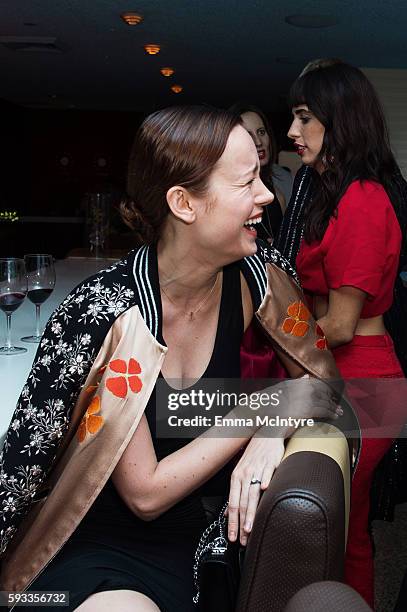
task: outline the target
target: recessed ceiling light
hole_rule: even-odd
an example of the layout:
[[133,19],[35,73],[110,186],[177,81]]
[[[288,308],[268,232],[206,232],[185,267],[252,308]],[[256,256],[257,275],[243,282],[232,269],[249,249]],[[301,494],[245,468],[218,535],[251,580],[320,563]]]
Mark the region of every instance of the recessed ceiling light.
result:
[[143,20],[143,16],[137,13],[133,12],[125,12],[127,13],[123,13],[120,15],[122,19],[126,23],[131,26],[134,26],[140,24]]
[[330,15],[302,14],[298,14],[285,17],[285,22],[289,24],[297,27],[306,28],[317,28],[330,27],[338,24],[339,20],[335,17]]
[[155,55],[159,53],[160,51],[160,46],[155,44],[147,44],[149,45],[145,45],[144,48],[147,54],[151,55]]
[[182,92],[183,91],[183,87],[179,85],[173,85],[171,88],[172,91],[176,94],[178,94]]
[[165,77],[169,77],[173,75],[175,71],[174,70],[173,68],[169,67],[162,67],[160,71],[163,76]]

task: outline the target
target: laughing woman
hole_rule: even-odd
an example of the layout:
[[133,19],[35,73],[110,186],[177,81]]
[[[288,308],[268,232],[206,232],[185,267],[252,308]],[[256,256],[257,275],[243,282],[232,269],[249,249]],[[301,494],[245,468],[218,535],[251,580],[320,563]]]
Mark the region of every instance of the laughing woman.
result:
[[[304,235],[296,261],[297,270],[303,287],[313,305],[314,314],[327,339],[342,378],[402,378],[403,374],[390,337],[384,325],[383,316],[391,307],[403,238],[397,216],[400,199],[394,196],[393,180],[398,169],[390,148],[385,122],[378,98],[370,82],[360,70],[338,61],[330,65],[318,67],[300,76],[293,85],[290,94],[293,118],[289,134],[304,164],[315,169],[312,186],[312,195],[303,213]],[[352,486],[352,498],[345,572],[346,579],[366,600],[373,608],[373,554],[368,525],[370,488],[375,468],[391,444],[391,439],[363,439],[361,455]]]
[[[254,222],[260,220],[264,206],[274,198],[260,179],[258,157],[252,139],[233,114],[204,107],[188,107],[163,110],[148,117],[138,131],[130,161],[124,217],[145,244],[116,265],[86,280],[63,301],[49,322],[9,429],[2,453],[0,489],[2,551],[7,551],[2,570],[2,587],[11,590],[70,591],[70,610],[191,611],[193,551],[207,522],[204,499],[229,497],[228,539],[247,543],[261,490],[266,488],[283,455],[284,439],[199,437],[193,440],[160,438],[156,428],[156,384],[166,396],[178,388],[192,388],[205,378],[240,378],[239,350],[243,334],[263,298],[266,289],[265,254],[289,273],[287,263],[269,246],[258,247]],[[317,403],[311,394],[309,404],[301,398],[306,412]],[[333,403],[320,416],[332,415]]]

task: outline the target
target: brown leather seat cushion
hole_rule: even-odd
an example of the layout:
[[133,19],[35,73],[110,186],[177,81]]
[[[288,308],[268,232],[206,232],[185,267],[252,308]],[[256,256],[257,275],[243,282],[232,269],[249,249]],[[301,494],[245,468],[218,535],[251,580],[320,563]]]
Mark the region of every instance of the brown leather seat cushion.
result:
[[260,503],[246,553],[237,606],[239,612],[264,612],[268,610],[282,612],[292,596],[305,586],[321,580],[342,580],[345,540],[345,510],[343,474],[337,462],[323,453],[304,451],[289,456],[281,463]]

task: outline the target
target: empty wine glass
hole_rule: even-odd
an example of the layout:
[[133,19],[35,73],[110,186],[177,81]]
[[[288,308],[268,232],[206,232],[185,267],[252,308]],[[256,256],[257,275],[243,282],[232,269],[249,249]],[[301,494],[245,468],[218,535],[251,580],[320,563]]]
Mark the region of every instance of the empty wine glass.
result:
[[0,355],[11,355],[26,352],[27,348],[12,346],[11,341],[11,317],[13,312],[21,305],[25,298],[27,293],[27,279],[24,260],[16,258],[2,258],[0,261],[0,308],[6,315],[6,342],[5,346],[0,347]]
[[41,305],[49,297],[53,290],[55,285],[55,272],[53,260],[53,256],[46,254],[27,254],[24,258],[27,273],[28,287],[27,297],[36,306],[36,330],[34,335],[27,336],[20,339],[25,342],[39,343],[41,339],[40,322],[40,309]]

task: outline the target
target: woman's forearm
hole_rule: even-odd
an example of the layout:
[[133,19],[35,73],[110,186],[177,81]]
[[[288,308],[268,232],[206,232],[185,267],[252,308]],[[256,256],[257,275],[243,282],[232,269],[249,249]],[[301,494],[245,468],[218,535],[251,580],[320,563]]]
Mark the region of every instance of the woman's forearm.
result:
[[[237,425],[228,427],[212,427],[208,432],[192,441],[187,445],[158,462],[152,480],[151,495],[161,508],[157,508],[162,512],[203,484],[213,476],[242,449],[247,445],[254,436],[261,438],[274,438],[285,439],[289,437],[310,418],[314,415],[314,406],[308,411],[304,408],[303,413],[299,413],[293,405],[291,414],[290,405],[290,400],[299,401],[286,389],[287,406],[269,407],[257,412],[249,414],[250,410],[234,410],[225,417],[234,421]],[[261,424],[265,416],[271,419],[277,417],[293,417],[288,425]],[[239,424],[247,420],[253,419],[253,425],[245,427]],[[230,436],[225,438],[225,430],[230,431]],[[304,394],[304,404],[308,403]],[[169,489],[168,482],[172,483]],[[286,386],[291,381],[286,381]]]
[[[161,514],[202,485],[212,477],[242,449],[250,439],[250,437],[229,438],[220,438],[220,431],[217,437],[200,436],[182,448],[163,459],[158,463],[151,482],[150,499],[152,514],[152,518]],[[217,436],[214,431],[210,435]]]
[[[245,406],[237,406],[226,415],[224,419],[230,419],[228,425],[213,426],[203,434],[161,460],[157,461],[155,453],[151,451],[151,435],[145,417],[141,420],[138,428],[121,459],[113,475],[113,480],[123,499],[135,514],[144,520],[153,520],[198,488],[213,476],[240,451],[260,428],[255,419],[252,426],[243,427],[238,424],[255,415],[276,415],[280,410],[263,407],[260,411],[252,412]],[[146,438],[150,438],[150,444],[146,444]],[[145,444],[145,453],[141,448]]]
[[328,315],[327,315],[316,321],[323,331],[329,348],[330,349],[349,343],[353,339],[354,331],[351,326],[341,325],[339,324]]
[[323,311],[323,301],[319,300],[314,300],[317,307],[316,313],[318,320],[317,322],[323,331],[327,340],[328,346],[331,349],[351,342],[353,338],[360,320],[362,309],[368,294],[357,288],[349,286],[342,286],[337,289],[330,289],[329,294],[329,298],[326,303],[327,309],[325,313]]
[[[158,462],[152,446],[150,431],[145,416],[141,421],[137,430],[114,472],[113,479],[121,495],[134,513],[145,520],[152,520],[167,510],[207,481],[241,450],[263,424],[257,417],[291,417],[298,420],[319,416],[323,418],[332,418],[335,412],[330,399],[326,397],[326,387],[314,379],[301,379],[281,382],[278,388],[282,401],[275,405],[267,404],[253,411],[245,405],[237,406],[224,417],[230,419],[228,425],[215,426],[183,447]],[[283,438],[292,434],[294,421],[285,428],[266,426],[267,434]],[[275,387],[262,392],[269,394],[277,391]]]
[[[143,416],[137,431],[122,457],[113,475],[113,480],[123,499],[136,515],[145,520],[153,520],[202,485],[214,475],[243,448],[258,428],[254,427],[237,432],[235,427],[230,429],[231,436],[226,438],[225,427],[215,426],[183,447],[157,462],[155,454],[151,449],[151,445],[146,444],[146,438],[151,438],[146,419]],[[232,419],[242,417],[233,410],[228,413],[227,417]],[[144,443],[146,452],[141,451]]]

